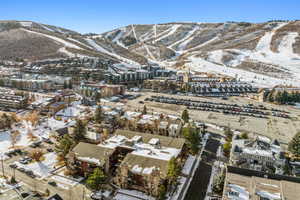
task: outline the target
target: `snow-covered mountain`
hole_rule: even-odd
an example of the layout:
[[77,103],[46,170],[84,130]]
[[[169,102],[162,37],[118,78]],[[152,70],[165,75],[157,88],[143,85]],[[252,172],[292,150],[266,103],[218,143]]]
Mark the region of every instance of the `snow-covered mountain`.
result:
[[267,86],[279,84],[287,84],[300,85],[300,21],[295,21],[285,22],[269,22],[256,24],[243,22],[215,23],[175,23],[151,25],[132,25],[116,29],[100,35],[126,48],[135,53],[145,56],[151,61],[167,66],[179,69],[190,69],[196,71],[201,71],[232,75],[244,80],[251,81],[258,84]]
[[262,23],[230,22],[226,23],[173,23],[149,25],[131,25],[100,34],[83,35],[77,32],[54,26],[25,21],[0,21],[0,59],[12,59],[16,57],[33,60],[57,57],[75,56],[94,56],[134,65],[140,64],[155,63],[172,68],[225,74],[237,77],[243,80],[251,81],[255,84],[270,86],[281,84],[290,84],[300,86],[300,21],[277,21]]
[[142,56],[134,54],[127,49],[120,46],[104,38],[94,37],[90,35],[83,35],[74,31],[54,26],[28,21],[0,21],[0,60],[9,60],[22,59],[30,61],[54,58],[72,57],[76,56],[83,57],[89,56],[90,57],[98,57],[112,60],[116,62],[122,62],[133,65],[146,64],[148,60]]

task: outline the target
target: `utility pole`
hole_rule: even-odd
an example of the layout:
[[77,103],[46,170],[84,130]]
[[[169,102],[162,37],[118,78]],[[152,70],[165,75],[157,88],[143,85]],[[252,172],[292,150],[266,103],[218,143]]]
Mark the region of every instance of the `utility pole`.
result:
[[70,189],[69,192],[69,199],[72,200],[72,189]]
[[4,159],[2,154],[1,159],[2,171],[3,177],[5,177],[4,172]]
[[82,200],[85,200],[85,188],[83,186],[83,193]]

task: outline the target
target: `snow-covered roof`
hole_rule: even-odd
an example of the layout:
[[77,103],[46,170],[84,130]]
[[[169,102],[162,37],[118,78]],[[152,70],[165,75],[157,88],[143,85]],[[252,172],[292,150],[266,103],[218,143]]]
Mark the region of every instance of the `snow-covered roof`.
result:
[[234,200],[250,200],[250,196],[248,191],[243,187],[236,184],[229,184],[228,186],[230,190],[227,194],[228,198]]
[[259,149],[251,148],[246,148],[242,149],[243,151],[243,153],[254,155],[258,155],[261,156],[273,158],[272,153],[272,151],[263,150]]
[[[181,138],[171,138],[163,136],[156,135],[136,132],[130,131],[121,130],[117,130],[115,135],[97,146],[114,149],[119,146],[127,147],[133,149],[134,149],[130,154],[151,158],[161,160],[165,160],[167,161],[174,157],[176,158],[180,153],[185,140]],[[159,147],[155,145],[160,144]]]

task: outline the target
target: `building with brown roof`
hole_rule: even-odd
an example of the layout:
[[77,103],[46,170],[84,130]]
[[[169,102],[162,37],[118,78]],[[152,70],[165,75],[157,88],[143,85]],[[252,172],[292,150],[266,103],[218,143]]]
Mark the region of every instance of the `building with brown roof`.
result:
[[75,146],[68,156],[68,160],[71,167],[72,165],[74,169],[85,176],[93,171],[96,167],[100,167],[101,168],[107,173],[109,173],[110,164],[110,159],[113,154],[115,150],[110,148],[107,148],[88,143],[81,142]]
[[245,174],[243,170],[242,173],[236,173],[229,169],[229,173],[227,170],[222,200],[237,200],[235,199],[243,200],[296,200],[300,198],[298,192],[300,189],[300,180],[296,178],[292,177],[277,176],[275,175],[270,177],[266,174],[260,177],[253,173],[252,175],[249,169]]
[[157,196],[159,192],[159,186],[165,182],[168,170],[168,163],[174,156],[180,164],[183,159],[185,152],[185,139],[181,138],[175,138],[163,136],[118,129],[113,136],[98,146],[100,146],[115,149],[120,153],[117,154],[124,155],[119,164],[114,163],[119,166],[116,170],[116,176],[114,180],[115,183],[122,188],[133,189],[142,191],[153,196]]

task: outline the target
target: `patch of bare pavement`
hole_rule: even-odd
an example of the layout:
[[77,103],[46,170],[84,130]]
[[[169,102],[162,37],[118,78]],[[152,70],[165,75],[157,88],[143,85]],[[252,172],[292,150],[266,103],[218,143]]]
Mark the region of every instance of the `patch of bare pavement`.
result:
[[196,171],[189,187],[187,193],[185,197],[185,200],[204,200],[206,195],[207,188],[209,183],[212,171],[212,167],[213,163],[216,158],[216,155],[220,142],[217,137],[213,137],[209,139],[208,139],[201,156],[201,161]]

